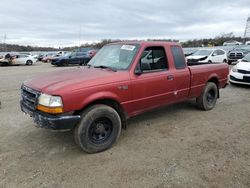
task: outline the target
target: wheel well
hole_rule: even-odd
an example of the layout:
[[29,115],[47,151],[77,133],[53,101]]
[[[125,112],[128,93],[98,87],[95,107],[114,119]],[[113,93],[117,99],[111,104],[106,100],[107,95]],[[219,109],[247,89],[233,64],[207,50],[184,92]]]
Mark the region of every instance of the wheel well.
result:
[[209,82],[211,82],[215,83],[218,89],[218,99],[220,97],[219,92],[219,82],[217,78],[215,77],[211,78],[207,81]]
[[97,100],[92,102],[83,108],[83,109],[75,111],[74,114],[79,114],[85,109],[91,106],[98,104],[103,104],[111,107],[116,110],[119,115],[121,119],[122,124],[122,128],[126,129],[127,121],[127,116],[120,104],[116,101],[112,99],[100,99],[102,100]]

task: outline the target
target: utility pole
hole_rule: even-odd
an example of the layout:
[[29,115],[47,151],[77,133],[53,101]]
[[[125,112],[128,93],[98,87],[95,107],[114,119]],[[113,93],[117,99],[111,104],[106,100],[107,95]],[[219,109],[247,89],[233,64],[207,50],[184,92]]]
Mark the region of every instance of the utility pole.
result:
[[244,36],[244,44],[249,37],[250,39],[250,17],[248,14],[248,16],[245,29]]
[[6,52],[7,50],[7,45],[6,44],[7,36],[5,32],[3,38],[3,42],[4,50],[2,50]]

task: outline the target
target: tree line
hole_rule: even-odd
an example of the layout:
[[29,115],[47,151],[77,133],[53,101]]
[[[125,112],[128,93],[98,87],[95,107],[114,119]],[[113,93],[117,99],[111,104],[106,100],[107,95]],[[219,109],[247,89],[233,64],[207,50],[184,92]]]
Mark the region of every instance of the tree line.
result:
[[[80,47],[78,46],[60,48],[44,47],[25,46],[12,44],[6,44],[0,43],[0,52],[9,52],[13,51],[18,52],[23,52],[28,51],[26,52],[39,51],[57,51],[61,50],[66,51],[72,51],[79,48],[91,47],[92,48],[99,49],[105,45],[114,42],[120,42],[125,41],[127,40],[123,40],[115,39],[117,40],[109,39],[105,39],[100,42],[94,43],[89,44],[89,43],[82,44]],[[224,34],[224,33],[214,38],[206,39],[200,39],[188,40],[184,42],[181,42],[182,46],[185,47],[192,47],[213,46],[222,46],[224,42],[232,40],[235,40],[239,42],[243,42],[243,44],[246,40],[250,40],[250,39],[245,39],[241,37],[237,37],[232,33],[228,33]],[[147,39],[147,41],[164,41],[179,42],[178,40],[168,39]]]

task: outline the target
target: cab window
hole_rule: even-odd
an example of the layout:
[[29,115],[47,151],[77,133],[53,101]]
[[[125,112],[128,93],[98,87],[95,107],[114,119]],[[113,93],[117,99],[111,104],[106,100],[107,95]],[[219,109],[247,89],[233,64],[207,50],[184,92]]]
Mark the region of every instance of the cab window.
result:
[[159,70],[166,70],[168,67],[167,56],[166,58],[165,49],[162,47],[147,47],[142,54],[141,58],[140,59],[141,71],[144,72],[149,72]]
[[186,67],[186,63],[182,49],[178,46],[173,46],[172,45],[171,50],[174,60],[175,68],[178,69],[184,69]]

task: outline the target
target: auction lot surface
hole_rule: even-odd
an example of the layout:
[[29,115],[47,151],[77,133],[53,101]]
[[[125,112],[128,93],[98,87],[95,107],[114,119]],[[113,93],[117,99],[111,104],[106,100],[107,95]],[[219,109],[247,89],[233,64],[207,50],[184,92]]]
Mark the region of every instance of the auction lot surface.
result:
[[32,119],[22,113],[19,108],[20,88],[22,82],[44,72],[66,69],[71,67],[53,67],[49,64],[38,63],[32,66],[22,66],[0,67],[0,99],[1,103],[0,118],[0,187],[106,187],[246,187],[250,187],[250,88],[229,85],[226,89],[221,90],[221,96],[214,110],[206,112],[196,109],[194,100],[159,109],[139,116],[130,120],[127,130],[123,130],[120,139],[110,150],[96,154],[87,154],[81,151],[74,143],[72,132],[53,132],[49,130],[40,129],[35,127]]

